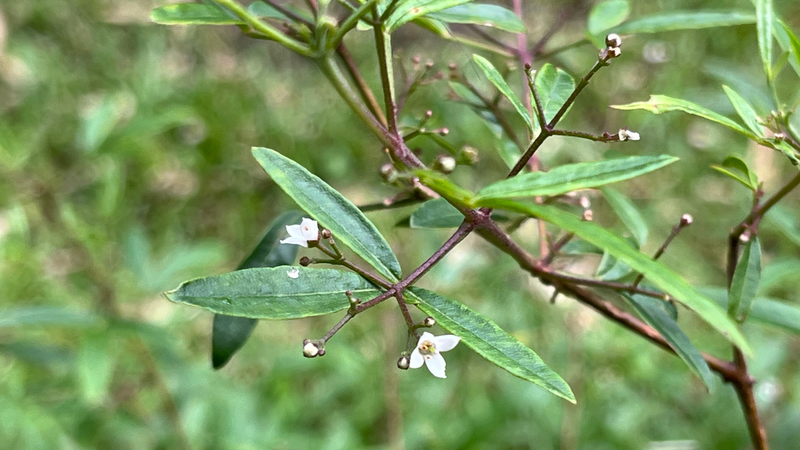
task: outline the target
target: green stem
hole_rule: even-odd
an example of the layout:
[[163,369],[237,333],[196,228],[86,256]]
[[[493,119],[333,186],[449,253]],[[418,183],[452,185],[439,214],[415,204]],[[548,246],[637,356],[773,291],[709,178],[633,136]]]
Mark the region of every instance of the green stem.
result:
[[263,22],[256,17],[252,15],[237,2],[233,0],[215,0],[215,2],[228,9],[255,30],[263,34],[287,48],[301,55],[308,56],[312,54],[310,47],[302,44],[284,35],[278,30],[270,25]]

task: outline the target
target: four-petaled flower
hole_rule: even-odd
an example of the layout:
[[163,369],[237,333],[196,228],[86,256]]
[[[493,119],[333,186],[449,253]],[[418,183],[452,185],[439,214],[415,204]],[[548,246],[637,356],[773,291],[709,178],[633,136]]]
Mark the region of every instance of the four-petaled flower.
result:
[[289,235],[289,238],[280,241],[281,244],[290,244],[299,245],[303,247],[308,247],[308,242],[317,241],[319,240],[319,231],[317,221],[304,217],[300,225],[290,225],[285,227]]
[[413,351],[410,358],[410,368],[418,368],[425,364],[431,373],[435,376],[441,378],[446,378],[445,371],[446,363],[440,352],[448,351],[452,349],[457,345],[461,338],[453,335],[449,335],[435,336],[428,332],[424,332],[420,338],[416,347]]
[[640,140],[640,136],[639,133],[628,130],[623,128],[619,130],[618,136],[620,141],[626,141],[630,140],[632,141],[636,141]]

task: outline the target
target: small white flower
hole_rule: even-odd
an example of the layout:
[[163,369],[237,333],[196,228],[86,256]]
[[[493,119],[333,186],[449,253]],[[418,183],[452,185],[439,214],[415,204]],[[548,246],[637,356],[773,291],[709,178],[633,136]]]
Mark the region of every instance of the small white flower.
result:
[[289,268],[291,269],[287,270],[287,274],[289,278],[296,279],[299,277],[299,269],[297,268]]
[[428,332],[424,332],[420,338],[416,348],[412,351],[409,368],[418,368],[425,364],[431,373],[438,378],[446,378],[445,371],[446,363],[443,357],[440,353],[451,350],[457,345],[461,338],[453,335],[449,335],[435,336]]
[[288,244],[299,245],[303,247],[308,247],[308,241],[319,241],[319,231],[317,221],[304,217],[300,225],[290,225],[285,227],[290,237],[279,242],[282,244]]
[[620,129],[618,134],[619,136],[619,140],[622,141],[628,141],[626,140],[636,141],[640,140],[640,136],[639,133],[635,132],[625,129]]

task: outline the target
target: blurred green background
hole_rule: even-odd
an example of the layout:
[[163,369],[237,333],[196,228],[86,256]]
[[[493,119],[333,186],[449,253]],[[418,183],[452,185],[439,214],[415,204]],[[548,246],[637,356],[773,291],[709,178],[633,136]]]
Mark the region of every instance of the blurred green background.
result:
[[[209,366],[211,313],[169,303],[160,293],[189,278],[233,270],[257,242],[270,220],[293,206],[250,157],[251,145],[278,149],[330,183],[358,205],[379,201],[395,192],[381,183],[377,168],[386,161],[380,147],[343,104],[313,64],[277,46],[245,38],[233,27],[168,27],[149,24],[149,10],[165,2],[118,0],[37,1],[0,3],[0,448],[19,449],[732,449],[750,448],[747,429],[733,390],[720,382],[710,396],[680,361],[563,296],[553,307],[544,288],[518,271],[515,263],[477,238],[469,238],[420,283],[483,312],[528,345],[569,382],[579,401],[573,406],[489,364],[463,346],[448,353],[448,380],[437,380],[424,370],[401,372],[394,365],[404,341],[402,319],[390,302],[355,319],[328,344],[326,358],[302,358],[301,339],[321,336],[339,317],[261,323],[243,350],[220,372]],[[696,218],[663,259],[698,286],[723,286],[726,234],[749,210],[748,190],[708,168],[734,153],[753,165],[769,193],[795,172],[783,157],[721,127],[678,113],[660,116],[607,109],[608,105],[644,100],[651,92],[689,99],[729,115],[735,114],[719,85],[728,83],[766,115],[771,105],[762,75],[754,26],[644,35],[625,40],[622,57],[600,73],[566,119],[566,127],[597,133],[627,127],[641,133],[643,141],[615,146],[552,138],[540,152],[546,166],[632,154],[673,154],[682,161],[647,177],[617,186],[631,197],[652,226],[646,252],[655,250],[683,212]],[[757,353],[750,366],[758,380],[757,397],[774,449],[796,449],[800,438],[800,339],[776,329],[749,324],[744,328]],[[473,189],[503,176],[504,165],[495,152],[496,141],[470,109],[449,100],[445,81],[425,87],[405,107],[409,123],[433,109],[432,126],[448,126],[452,145],[470,144],[480,150],[480,163],[458,168],[452,177]],[[396,34],[397,55],[406,65],[415,54],[446,73],[450,61],[477,81],[469,47],[444,42],[410,24]],[[447,232],[392,227],[413,209],[370,213],[409,271],[448,237]],[[793,194],[782,211],[790,226],[765,224],[762,236],[765,266],[799,267],[797,218],[800,196]],[[524,2],[530,39],[534,43],[565,8],[579,11],[550,44],[551,49],[583,37],[587,2]],[[753,9],[749,1],[668,0],[634,3],[632,17],[661,10],[716,8]],[[729,358],[724,341],[682,309],[681,323],[700,348]],[[592,65],[597,51],[585,45],[549,60],[578,78]],[[355,33],[347,41],[373,87],[378,78],[370,35]],[[799,301],[796,272],[776,277],[761,293],[795,304]],[[775,0],[776,12],[800,31],[800,2]],[[597,197],[595,219],[621,232],[609,208]],[[779,81],[788,97],[800,91],[796,75],[787,69]],[[420,140],[427,162],[437,155],[435,147]]]

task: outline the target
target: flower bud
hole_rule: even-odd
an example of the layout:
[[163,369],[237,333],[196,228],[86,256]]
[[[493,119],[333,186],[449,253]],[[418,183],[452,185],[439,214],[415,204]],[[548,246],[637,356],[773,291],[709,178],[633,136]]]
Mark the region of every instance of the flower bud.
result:
[[432,168],[445,174],[449,174],[455,169],[457,164],[455,159],[451,156],[447,155],[440,155],[436,160]]
[[608,58],[611,59],[619,57],[621,54],[621,49],[618,47],[610,47],[607,49],[608,53]]
[[380,166],[379,173],[385,182],[390,183],[394,182],[398,176],[397,171],[393,165],[389,163]]
[[581,196],[579,200],[579,203],[581,207],[585,209],[589,209],[591,207],[591,203],[589,198],[585,196]]
[[321,233],[321,237],[324,239],[330,239],[332,234],[331,235],[331,231],[327,229],[323,229]]
[[607,47],[612,48],[621,46],[622,41],[621,37],[617,34],[616,33],[612,33],[608,35],[607,35],[605,39],[605,44],[606,42]]
[[587,221],[592,221],[593,219],[593,211],[590,209],[588,209],[583,211],[582,220]]
[[314,343],[307,339],[304,342],[303,351],[303,355],[308,358],[312,358],[320,355],[320,350],[318,346]]
[[311,259],[306,256],[300,257],[299,264],[304,267],[308,267],[311,263]]
[[430,317],[426,317],[423,321],[423,326],[428,327],[433,327],[436,323],[435,319],[434,318],[429,316]]
[[783,142],[786,138],[786,134],[782,132],[779,132],[774,134],[774,138],[778,143]]
[[683,227],[690,225],[693,223],[693,217],[689,214],[683,214],[681,217],[680,221],[680,225]]
[[465,146],[459,151],[458,158],[458,163],[467,165],[471,165],[479,161],[479,156],[477,150],[470,146]]
[[402,370],[408,370],[410,365],[410,360],[409,356],[405,355],[403,355],[398,359],[397,363],[397,367]]

